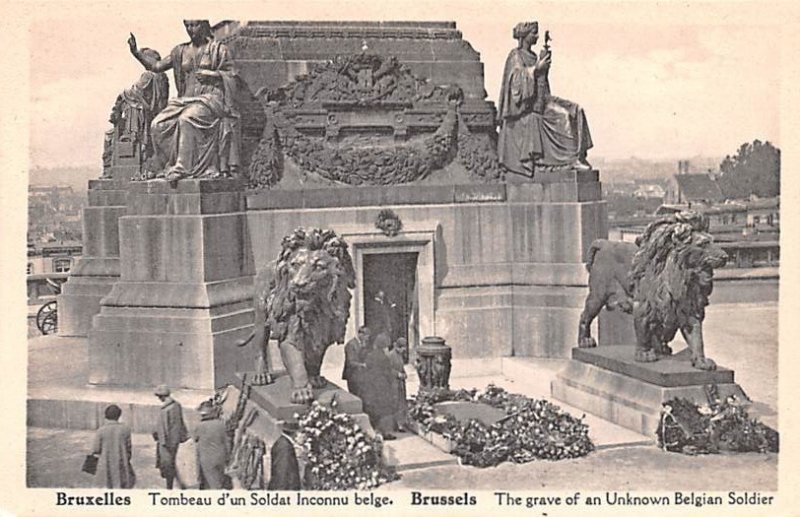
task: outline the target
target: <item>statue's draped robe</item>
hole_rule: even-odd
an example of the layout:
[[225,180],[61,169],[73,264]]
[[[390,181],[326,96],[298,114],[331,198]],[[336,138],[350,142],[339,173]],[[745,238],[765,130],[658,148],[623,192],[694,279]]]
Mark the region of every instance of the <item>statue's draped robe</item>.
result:
[[[154,167],[159,171],[178,174],[182,177],[214,177],[220,174],[226,174],[239,165],[239,114],[235,105],[237,81],[233,58],[227,46],[213,39],[198,50],[196,55],[188,65],[184,61],[183,54],[190,44],[184,43],[174,48],[171,54],[178,97],[170,100],[166,108],[152,121],[152,137],[155,153]],[[196,72],[200,69],[219,72],[221,76],[203,84],[196,78]]]
[[129,88],[123,91],[121,98],[127,108],[122,112],[125,123],[124,131],[137,135],[137,140],[146,146],[150,145],[151,138],[150,131],[150,123],[157,114],[164,109],[167,104],[169,91],[169,85],[166,74],[146,71],[140,76],[138,81]]
[[153,148],[151,136],[151,123],[155,116],[167,105],[169,93],[169,84],[166,74],[144,71],[136,82],[118,96],[111,117],[116,126],[107,132],[104,140],[103,161],[104,177],[110,177],[113,153],[113,146],[117,138],[123,135],[140,146],[142,162],[148,159],[153,155]]
[[511,51],[506,61],[501,88],[498,116],[500,127],[498,146],[499,161],[508,169],[519,174],[531,175],[533,163],[550,166],[569,165],[584,157],[587,150],[593,146],[583,108],[573,102],[550,95],[545,73],[534,71],[538,56],[527,50],[518,48]]

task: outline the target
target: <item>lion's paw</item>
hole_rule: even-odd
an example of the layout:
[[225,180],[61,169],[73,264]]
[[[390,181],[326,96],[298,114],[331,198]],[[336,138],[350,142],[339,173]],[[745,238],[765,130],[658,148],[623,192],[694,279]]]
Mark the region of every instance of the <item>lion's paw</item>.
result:
[[715,362],[709,358],[705,357],[701,357],[703,358],[698,358],[692,359],[692,365],[694,368],[706,371],[711,371],[716,370],[717,367]]
[[259,372],[254,375],[251,384],[257,386],[261,386],[271,384],[273,381],[272,374],[265,372]]
[[658,360],[658,356],[655,351],[651,349],[645,350],[637,349],[635,352],[635,361],[640,362],[654,362]]
[[290,398],[291,402],[298,404],[306,404],[312,402],[314,399],[313,391],[309,383],[306,385],[301,387],[297,387],[293,388]]
[[318,389],[324,388],[327,384],[327,380],[322,376],[312,376],[309,380],[309,382],[313,388]]
[[657,355],[664,356],[671,356],[673,353],[673,349],[665,343],[664,343],[659,346],[655,348],[654,349],[654,350]]
[[593,337],[589,336],[587,337],[583,337],[579,339],[578,346],[580,348],[593,348],[597,346],[596,340]]

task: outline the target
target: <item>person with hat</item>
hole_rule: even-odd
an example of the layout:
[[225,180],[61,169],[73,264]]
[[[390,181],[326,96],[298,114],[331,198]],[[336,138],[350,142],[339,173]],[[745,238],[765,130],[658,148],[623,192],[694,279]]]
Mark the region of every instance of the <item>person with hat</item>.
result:
[[230,454],[230,443],[225,424],[219,417],[219,410],[209,401],[205,401],[197,408],[201,420],[195,429],[193,436],[196,444],[198,479],[200,489],[232,489],[232,483],[231,478],[224,473]]
[[130,427],[119,421],[122,411],[117,405],[111,404],[105,410],[106,422],[97,430],[92,447],[92,454],[99,457],[97,465],[96,478],[101,481],[106,488],[131,488],[135,485],[136,477],[131,464],[132,447]]
[[170,390],[167,386],[162,384],[155,389],[154,394],[162,402],[156,431],[153,432],[153,436],[157,443],[156,467],[160,470],[161,475],[166,481],[166,488],[171,490],[177,477],[179,488],[184,489],[185,485],[177,474],[176,459],[179,445],[188,440],[189,435],[183,419],[182,406],[176,400],[172,398]]
[[292,433],[296,432],[299,428],[297,424],[293,422],[285,422],[282,427],[282,435],[275,441],[270,450],[270,477],[267,490],[301,490],[302,486],[299,466],[293,442],[291,438]]
[[366,366],[365,359],[370,347],[371,330],[365,326],[361,326],[357,332],[357,336],[346,343],[345,348],[345,362],[342,374],[342,379],[346,380],[348,391],[361,398]]

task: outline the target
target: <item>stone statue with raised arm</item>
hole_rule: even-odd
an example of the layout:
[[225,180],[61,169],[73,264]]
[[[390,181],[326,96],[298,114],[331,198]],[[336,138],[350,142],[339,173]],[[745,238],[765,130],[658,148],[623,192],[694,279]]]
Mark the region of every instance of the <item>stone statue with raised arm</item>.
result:
[[547,41],[538,57],[531,48],[538,40],[538,22],[523,22],[514,27],[513,35],[519,46],[511,51],[506,61],[502,82],[498,113],[500,128],[498,143],[498,156],[500,163],[512,172],[531,177],[535,170],[544,170],[564,167],[581,170],[592,169],[586,160],[587,152],[593,145],[584,111],[580,106],[570,101],[551,95],[548,78],[552,55]]
[[184,25],[191,41],[177,45],[165,59],[156,59],[138,49],[135,37],[131,33],[128,43],[132,54],[152,73],[173,69],[177,94],[152,121],[151,132],[154,154],[152,165],[155,177],[172,181],[187,178],[214,178],[231,176],[236,173],[239,163],[239,149],[240,141],[239,112],[235,104],[237,80],[233,57],[227,46],[214,39],[208,20],[184,20]]
[[[113,127],[105,133],[103,156],[103,179],[113,178],[112,167],[116,160],[128,158],[137,160],[138,169],[135,176],[140,176],[152,157],[153,151],[150,133],[150,125],[154,117],[166,106],[169,93],[169,82],[165,73],[155,73],[147,70],[142,73],[137,81],[118,95],[112,108],[109,120]],[[144,48],[139,51],[154,60],[161,60],[160,54],[156,50]]]

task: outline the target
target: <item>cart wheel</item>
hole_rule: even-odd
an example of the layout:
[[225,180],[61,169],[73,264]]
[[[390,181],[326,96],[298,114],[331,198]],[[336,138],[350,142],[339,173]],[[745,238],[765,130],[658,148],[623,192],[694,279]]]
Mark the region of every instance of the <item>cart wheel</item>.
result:
[[51,301],[42,306],[38,311],[36,319],[37,327],[43,335],[54,334],[57,330],[57,301]]

